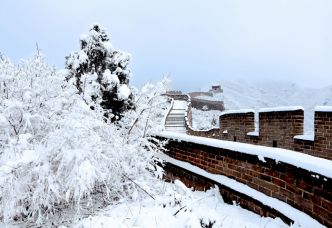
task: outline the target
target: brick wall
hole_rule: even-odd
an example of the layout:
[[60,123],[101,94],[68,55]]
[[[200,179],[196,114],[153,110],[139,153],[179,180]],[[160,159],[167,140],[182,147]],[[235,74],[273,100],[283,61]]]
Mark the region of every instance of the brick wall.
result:
[[218,101],[206,100],[198,98],[195,97],[202,96],[206,96],[213,97],[213,93],[211,92],[192,92],[188,94],[191,98],[192,107],[202,110],[218,110],[223,111],[225,110],[223,101]]
[[199,96],[208,96],[213,97],[213,93],[209,92],[192,92],[188,94],[190,95],[189,96],[192,98]]
[[224,102],[222,101],[213,101],[200,99],[192,97],[191,99],[192,107],[197,108],[195,109],[206,110],[217,110],[221,111],[225,110],[224,106]]
[[304,112],[303,110],[295,110],[291,111],[280,111],[270,112],[272,111],[264,112],[259,112],[259,127],[260,145],[271,146],[283,148],[288,149],[294,149],[294,136],[303,134]]
[[208,189],[217,185],[225,203],[231,204],[235,201],[243,208],[255,212],[255,213],[265,217],[270,217],[274,218],[278,217],[282,219],[286,223],[290,225],[294,223],[293,221],[278,211],[272,208],[265,205],[259,201],[242,193],[241,193],[221,184],[189,171],[178,167],[167,162],[164,168],[164,179],[167,181],[172,181],[176,179],[180,179],[187,187],[193,187],[195,190],[204,191]]
[[[222,134],[222,139],[226,140],[235,141],[245,142],[246,141],[247,133],[255,130],[254,121],[254,112],[246,112],[244,113],[239,113],[227,114],[221,115],[219,119],[220,123],[220,130]],[[226,132],[228,133],[223,133]]]
[[192,129],[190,124],[187,125],[187,133],[191,135],[240,142],[281,148],[293,150],[320,157],[332,160],[332,112],[316,111],[315,114],[315,135],[313,140],[294,139],[294,136],[303,134],[304,113],[302,109],[297,110],[281,111],[263,111],[259,113],[259,130],[258,135],[255,136],[246,134],[255,130],[254,123],[254,113],[252,112],[223,114],[219,119],[220,123],[220,129],[212,129],[208,131],[197,131]]
[[175,100],[182,100],[189,101],[190,99],[190,97],[188,95],[184,94],[174,94],[170,93],[172,94],[164,94],[164,95],[174,99]]
[[251,155],[229,150],[187,142],[170,140],[166,146],[167,154],[173,158],[187,162],[199,167],[211,173],[217,174],[221,174],[234,179],[270,196],[285,202],[311,216],[328,227],[332,227],[332,218],[331,214],[332,208],[332,179],[294,166],[289,164],[266,158],[266,162],[260,161],[256,155]]
[[187,133],[194,136],[199,136],[208,138],[212,138],[219,139],[221,137],[220,134],[220,129],[218,128],[211,129],[206,131],[196,131],[191,128],[187,128]]
[[314,126],[315,130],[314,141],[308,140],[303,140],[295,139],[294,150],[309,154],[313,154],[313,155],[332,160],[332,112],[316,111],[315,114],[315,121]]

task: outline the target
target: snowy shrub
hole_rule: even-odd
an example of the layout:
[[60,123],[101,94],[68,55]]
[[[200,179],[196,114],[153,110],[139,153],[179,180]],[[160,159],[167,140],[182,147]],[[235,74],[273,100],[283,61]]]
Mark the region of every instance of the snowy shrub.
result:
[[129,83],[130,71],[128,70],[128,66],[130,59],[130,55],[124,52],[118,51],[113,48],[105,31],[100,25],[94,24],[90,29],[89,33],[82,36],[80,40],[81,48],[80,52],[74,52],[66,57],[66,67],[68,70],[67,80],[77,86],[78,92],[91,107],[93,109],[96,103],[101,105],[104,109],[108,110],[107,116],[111,117],[112,121],[116,121],[121,118],[126,110],[134,108],[133,95]]
[[37,54],[32,58],[15,65],[3,56],[0,60],[0,192],[0,215],[3,221],[22,220],[28,219],[34,221],[41,222],[50,215],[57,212],[58,208],[71,207],[78,211],[83,203],[87,204],[92,203],[92,194],[100,193],[103,200],[109,201],[137,194],[140,192],[134,182],[138,178],[150,177],[153,166],[152,159],[154,151],[158,151],[158,147],[151,143],[149,136],[153,130],[154,126],[159,126],[167,108],[166,99],[158,95],[164,91],[165,80],[155,85],[146,85],[142,91],[134,90],[137,108],[126,113],[121,120],[115,123],[109,123],[105,121],[104,108],[96,103],[93,110],[83,97],[77,93],[77,87],[65,81],[65,74],[57,71],[45,63],[41,55]]

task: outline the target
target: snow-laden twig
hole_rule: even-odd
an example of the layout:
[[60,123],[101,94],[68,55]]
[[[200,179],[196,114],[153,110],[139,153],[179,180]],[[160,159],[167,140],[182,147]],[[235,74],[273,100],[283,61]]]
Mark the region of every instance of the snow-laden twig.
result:
[[124,174],[123,175],[123,176],[133,183],[140,189],[150,197],[155,200],[155,198],[149,193],[139,185],[133,180]]

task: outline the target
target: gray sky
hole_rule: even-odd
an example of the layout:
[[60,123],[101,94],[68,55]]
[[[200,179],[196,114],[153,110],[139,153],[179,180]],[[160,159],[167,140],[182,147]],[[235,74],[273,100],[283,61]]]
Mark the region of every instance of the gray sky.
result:
[[133,74],[132,83],[139,86],[145,82],[159,80],[163,74],[169,73],[172,77],[174,89],[197,89],[211,82],[242,79],[255,80],[283,80],[292,81],[307,87],[319,87],[332,84],[332,0],[210,0],[205,1],[187,0],[165,0],[161,1],[151,0],[123,0],[119,1],[101,0],[86,1],[54,0],[1,0],[0,11],[0,50],[14,61],[31,56],[35,49],[36,40],[49,62],[62,69],[65,56],[79,48],[79,36],[87,32],[90,25],[96,21],[107,29],[114,47],[132,54],[131,70]]

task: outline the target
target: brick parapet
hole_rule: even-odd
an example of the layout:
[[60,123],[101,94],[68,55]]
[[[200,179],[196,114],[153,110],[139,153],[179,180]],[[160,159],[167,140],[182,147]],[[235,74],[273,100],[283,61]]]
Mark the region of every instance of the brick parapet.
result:
[[164,179],[167,181],[173,181],[179,178],[187,187],[191,187],[196,190],[203,191],[208,189],[212,187],[218,186],[219,190],[224,202],[228,204],[234,204],[234,201],[243,208],[265,217],[280,218],[285,222],[290,225],[295,222],[283,214],[278,211],[247,195],[237,191],[219,183],[197,174],[181,168],[167,162],[164,168]]
[[176,159],[190,163],[211,173],[224,175],[249,186],[271,197],[276,198],[310,215],[326,226],[331,227],[332,223],[331,211],[332,209],[332,179],[318,173],[314,173],[304,169],[282,162],[277,161],[269,158],[265,158],[265,162],[259,159],[256,155],[252,155],[230,150],[192,143],[193,142],[175,141],[171,139],[166,146],[167,154]]
[[191,135],[231,141],[235,141],[257,145],[282,148],[301,152],[326,159],[332,160],[332,111],[315,111],[315,134],[313,139],[300,139],[294,138],[294,136],[303,135],[304,115],[303,109],[291,110],[284,110],[279,110],[259,113],[259,128],[255,135],[247,134],[255,130],[254,112],[234,112],[221,115],[219,119],[219,123],[220,129],[212,129],[205,131],[200,131],[192,129],[191,124],[187,124],[187,133]]
[[293,110],[291,111],[286,111],[264,112],[259,112],[259,127],[260,145],[271,146],[283,148],[288,149],[294,149],[294,136],[299,135],[303,135],[304,111],[302,110]]
[[237,113],[227,114],[221,115],[219,119],[220,125],[220,130],[223,134],[222,135],[222,139],[226,140],[235,141],[246,142],[247,134],[247,133],[255,130],[254,121],[254,112],[247,112],[243,113]]

